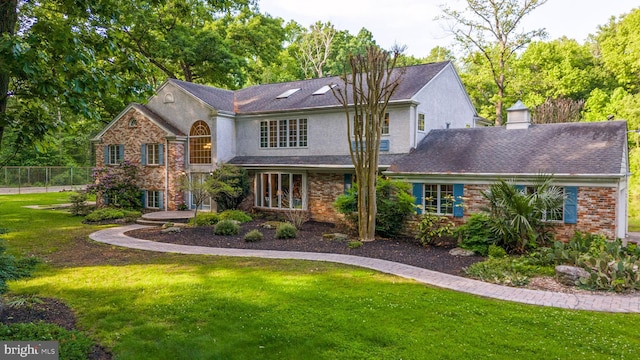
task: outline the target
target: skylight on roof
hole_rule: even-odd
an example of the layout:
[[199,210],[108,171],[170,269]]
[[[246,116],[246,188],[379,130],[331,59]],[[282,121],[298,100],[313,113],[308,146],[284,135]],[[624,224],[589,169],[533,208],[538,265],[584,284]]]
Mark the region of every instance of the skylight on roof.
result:
[[325,85],[313,93],[312,95],[323,95],[336,86],[335,84],[330,84],[332,85]]
[[290,89],[284,92],[275,98],[278,99],[287,98],[296,92],[300,90],[300,88],[292,88],[294,89]]

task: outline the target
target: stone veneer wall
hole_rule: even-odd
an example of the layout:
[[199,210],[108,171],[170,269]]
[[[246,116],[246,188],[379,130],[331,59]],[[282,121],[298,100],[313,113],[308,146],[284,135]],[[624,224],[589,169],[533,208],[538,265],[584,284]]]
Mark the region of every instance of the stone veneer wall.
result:
[[342,217],[334,209],[333,204],[338,196],[344,193],[344,174],[320,173],[308,173],[307,178],[308,200],[308,207],[311,219],[317,221],[338,223],[342,223]]
[[[578,202],[577,207],[578,211],[577,224],[571,224],[557,223],[555,226],[556,239],[564,241],[568,241],[577,230],[584,232],[603,234],[610,239],[615,239],[616,229],[616,199],[617,201],[616,189],[612,187],[603,187],[581,186],[578,189]],[[489,185],[465,185],[464,190],[464,199],[465,209],[463,218],[452,218],[456,224],[461,224],[472,214],[480,211],[487,203],[480,191],[488,189]]]
[[[156,143],[165,145],[165,151],[169,151],[169,194],[165,194],[169,200],[168,210],[175,210],[177,205],[182,201],[182,193],[177,190],[178,178],[184,169],[184,143],[169,143],[168,150],[165,138],[165,132],[142,114],[133,108],[125,114],[103,134],[101,142],[96,144],[96,167],[104,167],[104,147],[108,145],[124,144],[124,160],[139,166],[138,185],[142,190],[158,191],[165,192],[165,182],[166,170],[165,165],[153,165],[141,166],[141,144]],[[136,120],[136,126],[129,126],[131,118]],[[97,200],[101,202],[102,198]]]

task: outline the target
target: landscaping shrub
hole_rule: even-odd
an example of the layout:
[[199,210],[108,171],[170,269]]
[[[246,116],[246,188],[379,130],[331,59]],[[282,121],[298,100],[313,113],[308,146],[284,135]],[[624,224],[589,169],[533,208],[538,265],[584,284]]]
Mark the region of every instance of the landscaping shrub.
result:
[[87,192],[94,194],[98,197],[105,199],[106,204],[113,207],[129,209],[139,209],[142,207],[141,198],[141,190],[136,184],[139,170],[138,166],[127,161],[125,161],[118,165],[96,168],[93,171],[93,183],[87,186]]
[[69,200],[71,204],[70,213],[75,216],[84,216],[88,214],[90,210],[87,202],[88,196],[86,192],[74,192],[69,195]]
[[210,212],[206,212],[204,213],[198,213],[195,217],[190,219],[189,222],[190,225],[199,226],[209,226],[214,225],[220,221],[220,219],[219,214]]
[[0,324],[0,340],[7,341],[58,341],[59,345],[59,359],[83,360],[88,359],[89,355],[94,343],[87,335],[79,331],[71,331],[54,324],[41,322],[37,323],[17,323],[8,325]]
[[496,245],[489,245],[488,250],[488,256],[492,258],[502,258],[507,257],[507,252],[503,248]]
[[0,239],[0,294],[6,293],[7,289],[6,281],[19,279],[29,277],[36,264],[39,262],[37,258],[32,257],[28,258],[17,258],[11,255],[5,254],[6,248],[2,239]]
[[510,253],[524,253],[539,246],[548,243],[553,236],[549,230],[552,224],[544,220],[545,216],[553,216],[562,206],[564,197],[561,189],[552,185],[552,177],[547,175],[541,175],[535,180],[530,193],[517,187],[514,183],[501,180],[491,185],[487,191],[482,191],[482,195],[489,203],[488,211],[490,220],[489,227],[497,240],[497,244],[503,247]]
[[284,214],[288,222],[289,222],[293,225],[298,229],[300,229],[303,224],[309,220],[309,214],[307,211],[290,209],[291,210],[286,210]]
[[460,239],[459,246],[462,248],[473,251],[482,256],[487,256],[488,252],[489,246],[496,243],[496,239],[490,228],[490,219],[488,215],[481,213],[473,213],[463,225],[457,227],[454,231],[455,235]]
[[252,217],[240,210],[231,209],[229,210],[224,210],[223,212],[219,213],[219,219],[222,220],[233,220],[237,221],[241,223],[244,223],[252,221]]
[[[391,238],[400,234],[404,228],[406,221],[414,212],[414,199],[411,193],[409,184],[398,180],[391,180],[380,177],[377,179],[376,192],[376,203],[377,207],[376,226],[376,234],[383,237]],[[347,194],[339,195],[333,205],[339,213],[346,215],[346,219],[357,228],[358,222],[357,213],[358,193],[357,186],[354,184]]]
[[236,235],[240,232],[240,227],[236,221],[232,220],[220,220],[215,226],[214,230],[214,234],[219,235]]
[[295,238],[297,234],[297,229],[291,223],[285,222],[280,224],[279,224],[276,229],[276,238],[281,239]]
[[417,231],[416,238],[423,246],[433,245],[440,239],[444,237],[450,237],[453,233],[454,223],[445,216],[441,216],[431,213],[427,213],[420,215]]
[[85,216],[85,220],[89,222],[96,222],[110,220],[114,220],[123,219],[126,221],[133,221],[137,218],[141,216],[141,212],[137,211],[128,210],[112,208],[103,208],[101,209],[97,209]]
[[465,269],[465,273],[470,276],[484,281],[501,284],[515,286],[523,286],[528,284],[531,277],[545,275],[551,276],[554,275],[554,269],[551,267],[547,267],[531,264],[526,256],[520,257],[509,257],[495,258],[491,257],[484,261],[473,264]]
[[254,229],[245,234],[244,239],[245,242],[255,242],[260,241],[263,239],[263,235],[259,230],[255,229]]
[[356,241],[351,241],[348,243],[348,247],[351,249],[354,249],[359,248],[363,246],[363,242],[358,240],[354,240]]

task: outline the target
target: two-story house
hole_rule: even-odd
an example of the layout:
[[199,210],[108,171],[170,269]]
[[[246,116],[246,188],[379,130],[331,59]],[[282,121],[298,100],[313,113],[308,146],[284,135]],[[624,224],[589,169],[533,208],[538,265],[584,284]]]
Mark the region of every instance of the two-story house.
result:
[[[355,143],[347,136],[347,121],[343,108],[331,91],[331,86],[344,86],[339,76],[261,85],[233,91],[175,80],[167,80],[145,104],[131,104],[95,137],[97,166],[110,166],[125,160],[139,165],[144,208],[174,210],[181,204],[193,207],[190,195],[180,190],[181,177],[203,180],[222,162],[247,168],[253,183],[251,202],[256,209],[272,211],[308,211],[313,220],[335,221],[338,217],[331,203],[351,186],[353,170],[349,149]],[[528,108],[519,103],[508,110],[509,119],[506,127],[476,127],[479,118],[451,61],[404,67],[404,78],[388,105],[380,149],[379,167],[383,174],[411,182],[417,205],[450,216],[459,223],[485,205],[481,192],[498,179],[515,179],[525,191],[539,173],[553,174],[565,193],[565,203],[558,218],[552,220],[560,238],[567,239],[577,230],[603,234],[610,238],[625,237],[627,229],[628,158],[626,121],[532,125]],[[210,201],[203,208],[212,208]]]
[[[252,86],[235,92],[171,79],[165,82],[145,104],[131,104],[95,137],[97,166],[116,164],[123,160],[142,165],[140,186],[144,191],[144,207],[174,210],[182,202],[192,207],[190,196],[179,190],[180,176],[188,176],[194,179],[204,179],[222,161],[247,168],[253,180],[254,207],[262,209],[298,209],[308,211],[312,219],[329,221],[336,218],[331,203],[350,186],[353,169],[349,153],[352,142],[347,135],[346,117],[343,108],[331,91],[331,86],[344,86],[340,77],[325,78]],[[451,61],[404,67],[403,80],[391,100],[387,109],[381,144],[380,169],[385,170],[397,159],[407,154],[433,129],[474,127],[477,114]]]

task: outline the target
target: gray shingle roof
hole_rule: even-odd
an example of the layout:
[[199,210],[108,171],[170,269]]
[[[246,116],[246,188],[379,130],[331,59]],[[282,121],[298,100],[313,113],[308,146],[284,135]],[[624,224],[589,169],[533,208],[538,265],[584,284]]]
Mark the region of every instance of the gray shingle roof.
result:
[[545,173],[575,175],[618,175],[626,172],[623,168],[623,159],[625,155],[627,125],[625,121],[611,121],[591,123],[569,123],[533,125],[528,129],[517,130],[498,127],[463,129],[431,130],[414,151],[396,162],[389,168],[388,172],[404,173],[475,174],[502,174],[509,175]]
[[182,88],[210,106],[216,109],[230,112],[234,112],[234,92],[232,91],[188,82],[174,79],[168,81]]
[[[339,167],[350,168],[354,166],[349,155],[328,155],[326,156],[240,156],[232,159],[227,163],[243,166],[279,166],[302,167]],[[379,159],[379,166],[386,167],[407,154],[380,154]]]
[[[286,111],[341,106],[330,90],[322,95],[312,95],[324,85],[335,84],[342,87],[343,81],[337,76],[322,78],[252,86],[241,90],[233,91],[171,79],[169,81],[179,86],[197,98],[216,109],[244,114]],[[427,84],[451,62],[442,62],[411,66],[402,68],[405,73],[402,82],[393,96],[392,101],[411,99],[415,94]],[[301,89],[288,97],[281,99],[276,99],[279,95],[290,89]]]

